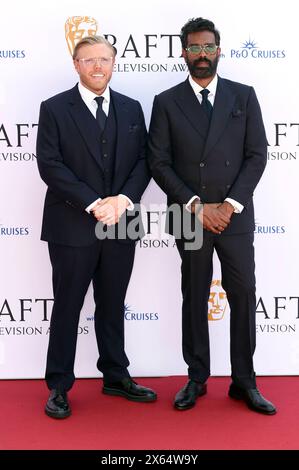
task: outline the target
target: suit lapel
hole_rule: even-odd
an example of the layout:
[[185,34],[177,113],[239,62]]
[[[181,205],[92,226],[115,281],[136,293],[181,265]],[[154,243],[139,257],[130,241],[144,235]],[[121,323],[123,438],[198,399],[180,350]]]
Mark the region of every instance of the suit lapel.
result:
[[207,138],[205,147],[203,155],[203,159],[207,158],[208,155],[212,148],[218,141],[226,126],[229,117],[233,108],[235,100],[235,96],[229,88],[225,84],[224,80],[218,77],[218,81],[215,99],[213,109],[209,132]]
[[102,165],[100,151],[100,134],[98,125],[92,114],[82,99],[78,89],[77,84],[72,90],[71,97],[69,101],[69,105],[70,113],[78,128],[79,133],[85,142],[89,151],[98,164],[99,164],[102,169]]
[[180,108],[182,112],[186,117],[197,132],[204,138],[206,137],[209,125],[208,118],[205,113],[202,109],[198,100],[190,84],[188,79],[182,83],[175,97],[175,101]]
[[128,135],[128,129],[129,125],[128,118],[128,109],[125,101],[122,96],[110,89],[111,95],[111,100],[115,110],[116,128],[117,140],[116,145],[115,168],[116,171],[122,160],[124,154],[123,149],[124,143],[126,142]]

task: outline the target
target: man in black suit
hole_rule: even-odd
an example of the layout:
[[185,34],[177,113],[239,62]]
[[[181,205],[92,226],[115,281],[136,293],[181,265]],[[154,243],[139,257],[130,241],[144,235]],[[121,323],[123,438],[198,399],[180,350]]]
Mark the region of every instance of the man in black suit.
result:
[[46,380],[50,393],[45,410],[47,415],[54,418],[64,418],[72,414],[67,395],[74,382],[74,364],[79,316],[89,284],[93,283],[95,306],[95,330],[99,354],[97,367],[103,374],[103,393],[117,395],[139,402],[148,402],[156,400],[156,393],[150,389],[137,385],[131,378],[127,369],[129,362],[124,349],[124,300],[134,261],[135,241],[127,237],[123,239],[97,238],[95,232],[97,221],[109,229],[125,218],[139,201],[150,179],[145,158],[146,131],[142,109],[138,102],[110,89],[108,85],[111,78],[115,59],[115,51],[112,45],[99,35],[82,39],[75,47],[73,58],[75,68],[81,81],[76,86],[41,103],[37,144],[37,158],[40,175],[48,187],[45,201],[42,231],[42,240],[47,240],[53,271],[54,302],[51,320],[46,372]]
[[232,383],[229,390],[229,397],[244,400],[251,410],[273,415],[276,411],[274,405],[263,398],[257,389],[253,364],[253,355],[255,348],[255,286],[253,234],[254,230],[253,192],[265,168],[267,143],[260,109],[253,87],[220,78],[216,73],[220,52],[220,35],[211,21],[198,17],[187,22],[181,30],[182,53],[190,73],[187,80],[155,97],[150,127],[149,146],[149,162],[153,177],[168,197],[168,205],[176,203],[202,221],[203,229],[203,244],[201,249],[187,250],[184,237],[175,239],[182,260],[183,326],[183,355],[188,367],[189,380],[185,387],[176,394],[174,405],[177,410],[185,410],[194,406],[197,398],[205,394],[207,389],[206,382],[210,374],[210,363],[208,321],[208,301],[212,276],[212,256],[215,248],[220,260],[222,272],[222,285],[226,291],[231,311],[231,349]]

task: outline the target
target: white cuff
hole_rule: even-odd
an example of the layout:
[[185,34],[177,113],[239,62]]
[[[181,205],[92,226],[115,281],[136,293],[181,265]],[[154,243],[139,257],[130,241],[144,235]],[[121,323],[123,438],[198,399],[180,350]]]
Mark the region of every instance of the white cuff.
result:
[[189,212],[191,212],[191,206],[194,201],[197,200],[196,202],[198,203],[202,202],[200,201],[200,197],[196,195],[194,195],[188,202],[186,205],[186,210]]
[[97,200],[92,203],[87,207],[85,209],[86,212],[90,213],[91,210],[96,206],[99,201],[101,201],[102,198],[98,198]]
[[127,208],[127,210],[134,210],[134,205],[130,198],[123,194],[121,194],[117,195],[123,197],[128,201],[129,205]]
[[243,205],[233,199],[229,198],[226,198],[225,201],[229,202],[234,208],[234,212],[237,213],[241,213],[243,211],[244,207]]

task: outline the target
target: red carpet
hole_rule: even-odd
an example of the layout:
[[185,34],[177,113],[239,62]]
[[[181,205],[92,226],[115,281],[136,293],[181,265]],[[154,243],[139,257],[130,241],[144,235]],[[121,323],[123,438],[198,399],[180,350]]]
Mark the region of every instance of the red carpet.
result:
[[73,413],[70,418],[63,420],[54,420],[45,415],[43,409],[48,393],[44,382],[40,380],[0,380],[0,450],[25,449],[87,449],[106,450],[125,449],[129,450],[146,449],[184,449],[188,450],[239,449],[299,449],[298,427],[299,419],[299,377],[258,377],[258,385],[263,395],[277,405],[278,413],[273,416],[266,416],[250,411],[244,404],[226,397],[230,378],[210,378],[208,384],[208,395],[198,399],[196,407],[184,412],[174,410],[172,406],[173,396],[186,381],[186,377],[142,378],[137,382],[154,388],[158,393],[158,401],[154,403],[138,403],[130,402],[120,397],[112,397],[101,394],[102,381],[94,379],[78,379],[69,395]]

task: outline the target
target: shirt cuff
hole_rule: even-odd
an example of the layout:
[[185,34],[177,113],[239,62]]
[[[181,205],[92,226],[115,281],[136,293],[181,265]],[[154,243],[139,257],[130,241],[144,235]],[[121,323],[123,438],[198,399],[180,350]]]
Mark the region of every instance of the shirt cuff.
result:
[[90,213],[91,210],[96,206],[99,201],[101,201],[102,198],[99,198],[96,200],[87,207],[85,209],[86,212]]
[[121,194],[117,195],[123,197],[128,201],[129,205],[127,208],[127,210],[134,210],[134,205],[130,198],[123,194]]
[[237,213],[241,213],[243,211],[244,207],[243,205],[233,199],[229,198],[226,198],[225,201],[229,202],[234,208],[234,212]]
[[200,201],[200,197],[196,195],[194,195],[188,202],[186,205],[186,210],[189,212],[191,212],[191,207],[192,203],[196,200],[196,201],[198,204],[202,201]]

